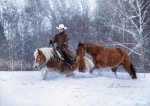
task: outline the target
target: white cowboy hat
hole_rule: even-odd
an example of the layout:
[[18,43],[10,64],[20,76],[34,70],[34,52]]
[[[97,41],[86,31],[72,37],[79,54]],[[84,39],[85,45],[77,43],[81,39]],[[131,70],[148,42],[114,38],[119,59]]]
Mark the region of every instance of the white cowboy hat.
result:
[[59,24],[59,27],[55,27],[58,29],[62,29],[62,28],[66,29],[68,28],[63,25],[64,24]]

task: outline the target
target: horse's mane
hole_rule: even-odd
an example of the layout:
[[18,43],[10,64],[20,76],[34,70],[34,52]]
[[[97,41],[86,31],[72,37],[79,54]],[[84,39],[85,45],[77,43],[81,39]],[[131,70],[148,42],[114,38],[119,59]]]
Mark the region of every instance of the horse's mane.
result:
[[45,47],[43,48],[38,49],[41,50],[46,59],[46,63],[52,58],[54,57],[54,53],[52,48]]
[[85,44],[92,45],[99,46],[99,45],[91,43],[80,43],[79,41],[78,47],[80,47],[84,45]]
[[85,43],[89,45],[100,46],[100,45],[92,43]]
[[[42,50],[42,52],[46,59],[46,63],[52,58],[54,58],[54,53],[53,48],[44,47],[39,49],[41,52]],[[35,56],[38,52],[37,48],[36,51],[35,50],[34,54]],[[61,57],[58,51],[57,52],[60,57]]]

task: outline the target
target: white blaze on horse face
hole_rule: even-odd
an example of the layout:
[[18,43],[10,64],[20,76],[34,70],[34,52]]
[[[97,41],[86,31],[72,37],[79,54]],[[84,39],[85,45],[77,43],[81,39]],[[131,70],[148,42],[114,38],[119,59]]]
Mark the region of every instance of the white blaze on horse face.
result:
[[34,68],[38,68],[39,67],[39,63],[36,62],[38,53],[38,52],[37,48],[34,52],[34,57],[35,59],[34,64]]
[[[53,51],[53,48],[47,48],[48,47],[40,48],[39,50],[42,52],[44,58],[45,57],[46,60],[44,61],[44,63],[47,63],[51,59],[54,58],[54,51]],[[35,58],[35,62],[34,62],[34,68],[38,68],[45,64],[40,63],[39,57],[38,57],[38,49],[37,49],[34,51],[34,58]],[[58,56],[61,58],[61,56],[60,53],[57,51]],[[38,60],[38,61],[37,60]],[[41,66],[40,65],[41,65]]]

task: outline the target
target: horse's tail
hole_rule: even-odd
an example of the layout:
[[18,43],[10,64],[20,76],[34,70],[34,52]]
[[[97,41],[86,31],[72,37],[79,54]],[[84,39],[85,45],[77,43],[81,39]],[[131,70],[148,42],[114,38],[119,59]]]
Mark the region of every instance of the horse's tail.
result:
[[88,69],[89,72],[94,66],[93,62],[88,58],[86,57],[84,57],[85,63]]
[[132,64],[130,60],[130,63],[131,75],[133,79],[137,79],[136,72],[136,71],[133,65]]

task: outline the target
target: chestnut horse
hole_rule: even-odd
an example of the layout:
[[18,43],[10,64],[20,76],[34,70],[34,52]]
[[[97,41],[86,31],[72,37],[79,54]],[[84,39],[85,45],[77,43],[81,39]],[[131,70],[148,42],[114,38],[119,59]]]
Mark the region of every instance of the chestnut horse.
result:
[[111,48],[107,48],[103,46],[98,45],[90,43],[84,43],[82,45],[79,41],[78,48],[76,50],[76,56],[74,62],[76,62],[81,59],[81,58],[85,56],[86,52],[87,53],[93,57],[93,62],[95,66],[90,70],[90,73],[92,73],[94,69],[96,69],[110,67],[113,72],[114,72],[116,76],[117,78],[116,71],[118,66],[122,65],[127,72],[129,73],[132,78],[133,79],[137,79],[136,72],[130,60],[130,58],[128,54],[125,49],[121,48],[122,47]]
[[[38,49],[35,50],[34,48],[34,56],[35,60],[34,64],[34,68],[40,68],[40,69],[45,65],[49,68],[47,69],[45,74],[43,78],[45,80],[47,77],[48,72],[53,71],[61,72],[61,69],[63,65],[63,60],[58,61],[60,60],[57,59],[57,55],[56,57],[54,50],[53,52],[53,48],[50,48],[47,47]],[[79,72],[84,72],[86,68],[87,65],[88,70],[91,70],[94,66],[93,62],[86,57],[84,57],[80,59],[81,60],[77,62],[75,63],[74,63],[73,59],[71,63],[72,67],[73,68],[69,69],[65,68],[63,72],[63,74],[68,75],[73,72],[78,68]],[[61,56],[58,51],[56,51],[59,56],[60,59],[61,57]]]

